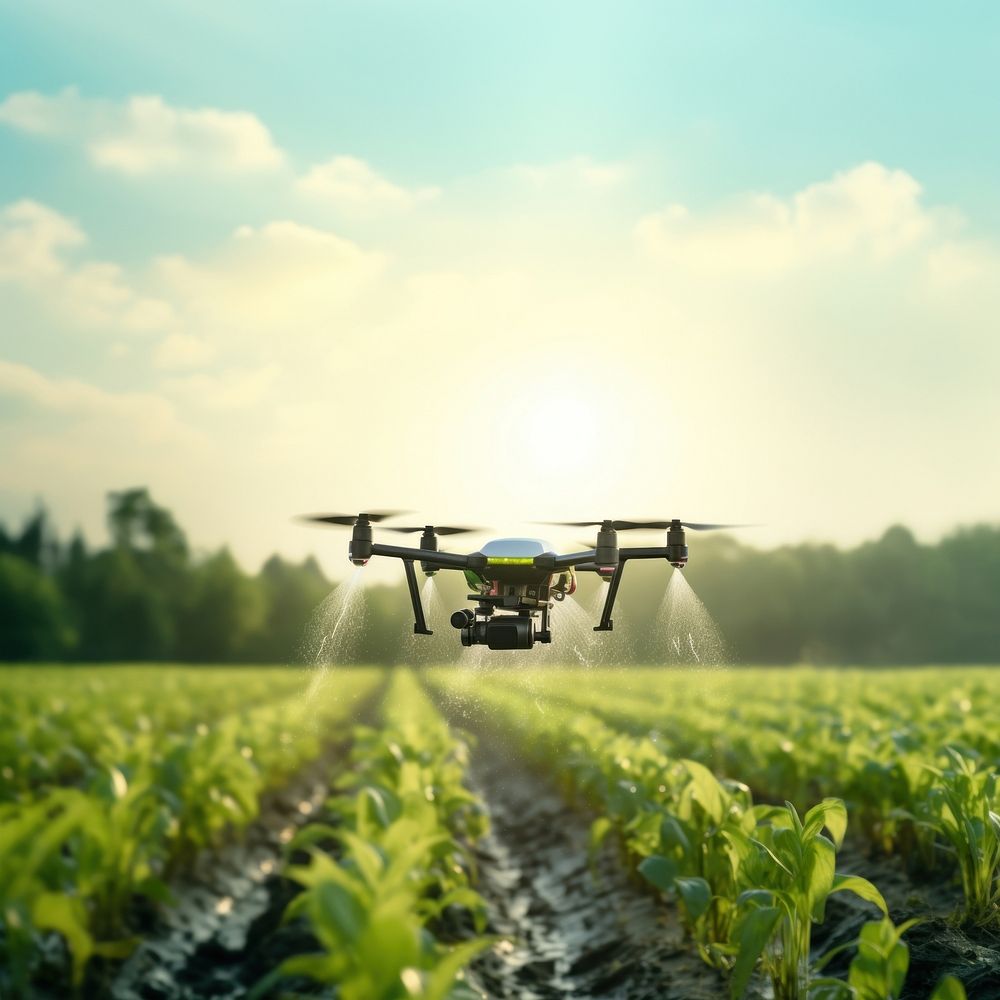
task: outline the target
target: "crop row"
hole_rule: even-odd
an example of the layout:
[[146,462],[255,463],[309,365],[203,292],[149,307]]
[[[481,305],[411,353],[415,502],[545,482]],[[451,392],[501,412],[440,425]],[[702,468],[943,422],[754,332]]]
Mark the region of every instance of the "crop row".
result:
[[[542,705],[534,691],[517,690],[500,680],[444,671],[433,674],[431,683],[452,697],[464,689],[515,734],[525,748],[600,812],[592,830],[595,843],[615,830],[647,880],[674,898],[691,939],[704,961],[728,974],[731,996],[742,997],[755,970],[769,981],[776,1000],[811,997],[826,1000],[869,1000],[899,996],[909,954],[901,935],[906,928],[893,926],[880,891],[864,878],[836,872],[836,855],[847,829],[847,810],[841,798],[825,797],[802,814],[792,805],[755,804],[749,785],[733,779],[719,779],[699,761],[674,756],[649,738],[620,731],[593,713],[553,702]],[[877,907],[882,917],[864,926],[846,981],[821,975],[826,956],[811,962],[812,926],[823,921],[828,896],[849,891]],[[936,993],[937,998],[965,995],[957,981],[945,980]]]
[[374,692],[383,675],[373,669],[340,674],[335,685],[320,686],[307,701],[300,695],[226,715],[187,733],[143,730],[107,742],[100,764],[83,787],[42,787],[0,806],[0,969],[6,970],[9,991],[26,994],[47,940],[54,934],[63,939],[71,958],[73,984],[82,984],[88,962],[96,955],[117,958],[127,955],[136,944],[129,921],[137,896],[170,905],[168,882],[174,872],[199,851],[217,845],[224,833],[239,831],[258,815],[261,797],[319,754],[324,744],[344,731],[358,700]]
[[800,806],[830,795],[844,798],[859,829],[875,850],[899,853],[911,867],[942,874],[957,868],[964,888],[966,920],[1000,928],[1000,732],[992,720],[993,706],[1000,701],[1000,678],[994,670],[964,671],[958,683],[946,672],[915,670],[884,673],[756,670],[745,676],[736,671],[678,673],[673,671],[587,672],[587,686],[557,685],[559,678],[534,673],[527,680],[532,691],[593,713],[617,728],[651,740],[672,756],[694,759],[725,775],[737,776],[770,801],[789,800]]
[[[334,985],[340,1000],[440,1000],[479,995],[455,984],[463,969],[491,941],[481,936],[485,914],[484,902],[471,886],[472,861],[467,848],[486,830],[486,818],[481,804],[464,784],[468,751],[466,745],[451,732],[410,671],[398,670],[385,700],[381,727],[356,729],[351,752],[352,767],[343,774],[326,808],[332,821],[306,825],[290,846],[301,858],[284,872],[304,888],[288,907],[287,918],[301,917],[309,924],[318,945],[315,951],[288,958],[256,989],[263,996],[288,976],[305,976],[320,983]],[[465,913],[477,933],[459,936],[462,942],[451,946],[439,940],[433,929],[456,911]]]
[[29,791],[52,785],[81,785],[122,757],[132,743],[160,739],[164,733],[184,734],[233,713],[291,696],[303,687],[302,676],[286,669],[254,669],[246,671],[184,667],[159,668],[155,672],[146,667],[24,667],[4,669],[0,684],[0,802],[15,800]]

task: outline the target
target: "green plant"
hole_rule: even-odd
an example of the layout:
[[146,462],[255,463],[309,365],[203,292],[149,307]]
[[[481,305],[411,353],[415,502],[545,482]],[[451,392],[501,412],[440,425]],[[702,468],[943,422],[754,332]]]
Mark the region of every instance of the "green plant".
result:
[[682,778],[674,784],[671,797],[656,816],[659,820],[655,848],[638,866],[640,874],[662,891],[673,891],[679,901],[684,922],[703,959],[714,966],[727,967],[732,962],[727,948],[735,916],[738,879],[738,857],[731,847],[730,835],[749,836],[754,831],[756,820],[749,788],[735,781],[719,781],[704,765],[685,759],[678,768]]
[[771,980],[776,1000],[796,1000],[807,997],[811,977],[809,963],[812,924],[822,922],[829,895],[847,890],[876,905],[887,916],[888,910],[879,889],[861,877],[835,873],[836,852],[846,832],[847,815],[843,800],[827,798],[808,811],[802,819],[790,802],[784,807],[758,807],[758,826],[752,836],[729,835],[740,860],[740,878],[747,887],[738,898],[739,915],[731,937],[736,950],[731,985],[731,996],[741,997],[759,958],[763,973]]
[[[398,671],[386,697],[383,728],[358,727],[352,749],[353,770],[345,774],[327,808],[338,824],[313,823],[302,830],[289,849],[308,851],[308,863],[288,866],[285,874],[305,888],[286,909],[285,919],[305,918],[321,949],[289,958],[259,984],[255,995],[263,995],[285,976],[302,975],[334,986],[341,1000],[445,1000],[462,970],[492,940],[479,935],[452,948],[437,941],[429,926],[451,906],[469,911],[480,935],[485,922],[485,904],[470,884],[471,863],[465,846],[486,829],[482,806],[463,784],[468,753],[463,742],[455,738],[408,671]],[[326,840],[340,845],[336,861],[315,845]]]
[[[856,945],[857,952],[849,968],[847,981],[832,979],[813,979],[809,995],[810,1000],[900,1000],[909,967],[909,948],[901,938],[905,932],[920,921],[917,917],[897,926],[887,916],[881,920],[868,922],[863,926],[856,942],[838,947],[823,957],[817,965],[823,965],[836,954]],[[929,1000],[966,1000],[965,988],[955,977],[946,976],[937,985]]]
[[961,876],[964,895],[963,917],[972,922],[996,927],[1000,926],[1000,816],[993,806],[1000,808],[998,792],[1000,778],[994,768],[978,768],[972,759],[949,746],[946,751],[952,766],[941,769],[929,768],[937,778],[937,783],[930,791],[923,805],[923,813],[927,823],[947,841],[956,858]]

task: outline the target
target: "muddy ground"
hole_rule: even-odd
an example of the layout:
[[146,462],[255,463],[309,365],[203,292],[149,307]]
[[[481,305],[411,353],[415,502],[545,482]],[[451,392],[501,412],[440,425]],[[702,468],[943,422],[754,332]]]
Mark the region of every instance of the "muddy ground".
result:
[[[467,982],[486,997],[501,1000],[590,1000],[723,1000],[728,996],[724,979],[700,961],[684,938],[675,910],[635,874],[612,838],[594,860],[589,855],[590,812],[568,804],[549,773],[529,765],[515,739],[487,726],[484,719],[452,703],[441,706],[473,739],[470,781],[491,815],[491,832],[475,847],[479,890],[488,903],[489,932],[501,940],[469,969]],[[107,974],[90,995],[126,1000],[186,1000],[241,997],[287,956],[315,949],[315,941],[301,923],[281,924],[281,915],[297,888],[278,875],[283,844],[295,827],[313,817],[327,794],[327,782],[337,771],[345,748],[334,748],[287,789],[274,794],[242,842],[203,859],[197,869],[173,888],[180,904],[147,930],[148,939],[112,978]],[[838,857],[838,870],[868,876],[884,893],[897,923],[917,914],[926,918],[906,936],[911,948],[911,968],[904,1000],[926,1000],[939,977],[950,972],[964,981],[971,1000],[1000,1000],[1000,943],[993,935],[963,932],[948,919],[961,894],[950,878],[914,882],[895,859],[872,860],[850,839]],[[855,937],[862,923],[875,915],[872,908],[845,894],[830,900],[826,922],[814,930],[815,954]],[[457,939],[472,932],[458,920],[435,929],[446,939]],[[322,993],[314,985],[284,983],[305,995]],[[844,975],[849,954],[827,971]],[[759,983],[753,998],[766,995]]]
[[[935,875],[919,876],[907,873],[899,857],[872,858],[860,841],[848,837],[837,857],[837,870],[847,874],[864,875],[882,891],[896,925],[917,916],[922,921],[909,930],[904,938],[910,950],[910,968],[901,1000],[927,1000],[939,980],[946,975],[954,975],[963,982],[970,1000],[1000,1000],[1000,936],[985,930],[961,927],[954,918],[962,899],[962,892],[953,872],[946,867]],[[826,920],[814,929],[814,952],[818,955],[841,943],[856,939],[863,923],[873,918],[873,909],[848,893],[841,893],[828,900]],[[827,967],[827,973],[845,976],[850,954]]]
[[624,1000],[713,1000],[726,995],[724,980],[689,951],[675,913],[629,877],[615,844],[607,843],[591,866],[588,852],[591,817],[567,805],[550,778],[527,767],[514,748],[493,734],[478,732],[470,775],[474,789],[485,801],[491,820],[491,831],[476,847],[480,878],[478,887],[489,905],[489,931],[506,939],[476,962],[467,979],[490,998],[534,1000],[609,998]]
[[236,1000],[287,956],[316,946],[307,931],[294,925],[283,928],[280,922],[285,907],[297,889],[280,875],[284,846],[297,829],[317,815],[329,793],[329,781],[342,768],[347,747],[333,747],[285,788],[266,797],[259,820],[250,826],[239,841],[201,857],[193,870],[171,886],[176,905],[164,909],[140,946],[104,986],[106,995],[116,1000],[194,1000],[198,998]]

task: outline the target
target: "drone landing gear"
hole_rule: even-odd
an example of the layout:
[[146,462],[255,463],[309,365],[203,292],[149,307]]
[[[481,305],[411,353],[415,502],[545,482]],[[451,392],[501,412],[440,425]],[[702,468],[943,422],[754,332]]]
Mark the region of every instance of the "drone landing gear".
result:
[[613,631],[613,620],[611,616],[623,573],[626,560],[622,559],[617,565],[611,578],[599,625],[594,626],[594,631]]
[[414,634],[425,635],[432,635],[433,631],[427,628],[414,567],[414,561],[410,559],[403,559],[403,564],[414,615]]

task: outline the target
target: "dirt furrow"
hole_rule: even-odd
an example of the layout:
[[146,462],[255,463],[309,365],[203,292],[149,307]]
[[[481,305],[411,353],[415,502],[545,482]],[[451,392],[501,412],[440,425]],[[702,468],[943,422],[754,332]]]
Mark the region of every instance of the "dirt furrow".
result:
[[609,842],[590,864],[589,831],[591,817],[568,805],[551,779],[531,769],[509,741],[482,728],[475,735],[470,777],[473,788],[486,804],[491,820],[491,833],[478,843],[479,889],[489,903],[489,931],[505,938],[472,967],[467,980],[489,997],[528,1000],[611,998],[618,1000],[712,1000],[726,995],[723,980],[691,953],[674,914],[642,886],[632,880],[616,846]]

